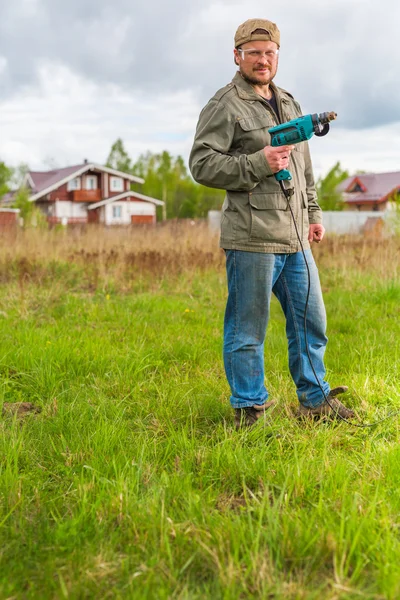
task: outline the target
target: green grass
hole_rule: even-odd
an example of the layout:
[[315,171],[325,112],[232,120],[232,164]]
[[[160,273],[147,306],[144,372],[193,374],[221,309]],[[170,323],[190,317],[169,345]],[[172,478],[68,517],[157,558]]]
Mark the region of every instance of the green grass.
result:
[[[178,275],[171,280],[141,280],[126,293],[111,286],[94,290],[79,288],[78,270],[72,275],[54,267],[54,278],[41,285],[11,280],[3,285],[0,306],[0,402],[30,401],[41,407],[43,412],[20,419],[4,416],[0,421],[0,598],[166,598],[195,599],[280,598],[285,599],[400,598],[400,476],[399,417],[371,429],[356,429],[344,424],[300,424],[291,416],[297,406],[294,386],[288,374],[283,316],[274,301],[265,358],[268,389],[278,402],[269,421],[247,432],[235,433],[221,357],[221,335],[225,295],[224,273],[218,270]],[[330,336],[326,359],[331,387],[344,383],[351,387],[346,399],[368,422],[400,408],[399,379],[400,335],[400,282],[357,272],[346,276],[330,267],[322,273]]]

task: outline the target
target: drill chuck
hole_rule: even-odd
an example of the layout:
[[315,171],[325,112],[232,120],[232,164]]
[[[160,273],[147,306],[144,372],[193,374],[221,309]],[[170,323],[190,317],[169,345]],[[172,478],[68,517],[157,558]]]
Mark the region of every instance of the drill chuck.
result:
[[311,116],[313,125],[314,133],[317,137],[321,137],[325,135],[329,132],[329,125],[330,121],[335,120],[337,116],[336,112],[330,111],[332,112],[326,112],[318,114],[314,114]]
[[332,111],[330,112],[319,113],[318,118],[321,124],[327,124],[331,121],[336,119],[337,115],[338,114]]

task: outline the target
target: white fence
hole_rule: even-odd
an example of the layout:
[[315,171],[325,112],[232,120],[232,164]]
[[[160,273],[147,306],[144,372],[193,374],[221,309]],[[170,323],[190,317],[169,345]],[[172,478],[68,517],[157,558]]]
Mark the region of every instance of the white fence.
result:
[[340,211],[323,211],[323,223],[325,228],[328,233],[342,234],[353,233],[362,233],[368,219],[374,220],[381,219],[385,219],[388,213],[384,212],[364,211],[366,212]]
[[[353,233],[362,233],[365,225],[368,219],[382,219],[386,220],[388,216],[388,212],[380,212],[368,211],[364,212],[342,211],[323,211],[323,223],[327,232],[330,233],[340,234]],[[208,223],[211,230],[215,231],[219,230],[221,215],[221,211],[214,211],[208,211]]]

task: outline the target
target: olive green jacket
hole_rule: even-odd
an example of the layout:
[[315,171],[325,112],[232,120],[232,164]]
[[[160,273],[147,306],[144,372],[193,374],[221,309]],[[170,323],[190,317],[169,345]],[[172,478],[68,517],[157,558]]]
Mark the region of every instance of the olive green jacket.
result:
[[[231,83],[218,91],[201,112],[189,161],[189,165],[194,179],[200,183],[210,187],[225,189],[227,193],[222,207],[220,244],[222,248],[271,253],[291,253],[299,251],[300,247],[285,197],[269,166],[263,151],[264,146],[269,145],[271,140],[268,130],[281,122],[285,122],[302,115],[300,106],[288,92],[271,84],[280,111],[279,120],[269,103],[255,92],[252,86],[237,73]],[[317,201],[309,149],[306,141],[296,145],[291,155],[289,165],[293,178],[288,184],[295,190],[290,202],[304,246],[309,249],[308,234],[309,224],[322,223],[322,213]]]

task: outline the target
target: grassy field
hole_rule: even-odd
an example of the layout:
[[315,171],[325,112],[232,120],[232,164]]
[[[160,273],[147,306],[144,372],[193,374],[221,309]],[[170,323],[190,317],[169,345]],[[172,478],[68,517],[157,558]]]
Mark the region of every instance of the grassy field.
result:
[[[0,335],[0,403],[31,402],[42,411],[18,418],[7,409],[0,420],[0,599],[104,598],[245,599],[398,599],[400,595],[400,416],[371,429],[357,429],[344,424],[302,424],[293,419],[296,403],[295,389],[288,373],[283,317],[274,300],[265,356],[268,389],[278,402],[269,420],[246,432],[235,432],[221,357],[221,335],[226,289],[223,257],[216,240],[201,226],[136,230],[138,231],[36,232],[3,235],[0,250]],[[400,407],[400,241],[331,238],[315,249],[327,306],[330,339],[326,359],[330,384],[349,384],[348,402],[365,422],[375,420]]]

